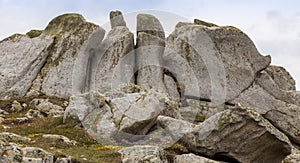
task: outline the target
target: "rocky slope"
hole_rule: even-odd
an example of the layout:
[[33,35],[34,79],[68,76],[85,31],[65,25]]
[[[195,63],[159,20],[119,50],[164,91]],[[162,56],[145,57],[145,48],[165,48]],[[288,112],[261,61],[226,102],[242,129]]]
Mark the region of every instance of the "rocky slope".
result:
[[163,27],[158,19],[152,15],[142,14],[137,15],[136,37],[127,27],[121,11],[110,12],[111,30],[107,31],[92,23],[86,22],[82,16],[77,14],[66,14],[54,18],[43,31],[33,30],[24,35],[17,34],[0,41],[0,162],[179,162],[288,162],[292,163],[300,161],[300,93],[295,90],[295,82],[291,76],[284,68],[271,65],[271,57],[261,55],[249,37],[237,28],[229,26],[220,26],[196,19],[193,23],[178,22],[173,33],[166,37]]

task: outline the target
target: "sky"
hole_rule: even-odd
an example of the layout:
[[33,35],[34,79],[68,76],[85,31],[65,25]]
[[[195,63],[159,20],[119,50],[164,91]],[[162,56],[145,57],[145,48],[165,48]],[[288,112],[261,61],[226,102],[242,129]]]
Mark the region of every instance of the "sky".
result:
[[[66,13],[80,13],[89,21],[101,26],[107,24],[108,20],[108,15],[111,10],[118,10],[122,11],[124,15],[132,13],[138,13],[149,10],[162,11],[166,13],[170,13],[186,20],[191,21],[195,18],[211,22],[220,25],[229,25],[237,27],[247,34],[254,42],[259,51],[263,55],[271,55],[272,59],[272,64],[282,66],[286,68],[296,80],[297,90],[300,90],[300,2],[299,0],[253,0],[249,1],[235,0],[143,0],[50,0],[0,0],[0,40],[1,40],[15,33],[25,33],[33,29],[44,29],[50,20],[59,15]],[[173,30],[169,27],[168,30]]]

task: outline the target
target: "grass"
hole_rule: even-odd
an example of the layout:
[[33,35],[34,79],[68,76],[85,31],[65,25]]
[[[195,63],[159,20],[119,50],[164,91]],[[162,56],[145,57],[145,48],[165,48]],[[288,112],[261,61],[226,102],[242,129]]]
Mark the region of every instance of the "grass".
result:
[[[57,118],[50,117],[52,118],[35,119],[27,123],[22,124],[18,125],[12,124],[7,125],[11,128],[5,129],[0,129],[1,132],[11,132],[20,135],[29,137],[33,140],[27,143],[23,143],[20,145],[28,146],[39,147],[53,154],[57,157],[62,156],[71,156],[74,160],[74,162],[120,162],[120,155],[117,151],[123,147],[115,146],[104,146],[98,143],[91,137],[80,127],[68,124],[63,124],[63,117],[55,117]],[[77,145],[69,145],[57,140],[48,139],[41,136],[44,134],[54,134],[63,135],[69,138],[69,139],[77,141]]]

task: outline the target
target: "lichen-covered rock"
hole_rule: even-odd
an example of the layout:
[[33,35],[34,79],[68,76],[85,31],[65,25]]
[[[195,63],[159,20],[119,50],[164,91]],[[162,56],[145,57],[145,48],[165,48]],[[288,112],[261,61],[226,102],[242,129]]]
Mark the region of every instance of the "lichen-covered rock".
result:
[[260,114],[264,116],[267,119],[275,126],[283,132],[293,141],[300,144],[300,125],[299,121],[300,113],[300,107],[296,105],[284,102],[277,99],[255,82],[251,87],[244,91],[238,98],[234,100],[234,103],[239,103],[244,106],[253,108]]
[[179,83],[175,83],[177,82],[171,77],[167,75],[164,75],[163,80],[166,87],[168,93],[173,100],[179,103],[181,99],[181,98],[180,94],[178,90],[179,90]]
[[0,162],[3,163],[12,163],[10,162],[17,163],[21,163],[22,161],[22,151],[18,145],[13,143],[4,143],[4,142],[0,140]]
[[70,121],[67,119],[76,119],[83,124],[84,127],[94,138],[102,143],[109,144],[118,142],[121,143],[130,144],[140,140],[146,141],[150,139],[150,137],[145,136],[149,131],[156,123],[157,116],[162,115],[166,115],[177,118],[180,118],[177,106],[166,94],[160,93],[153,90],[147,90],[135,85],[123,85],[117,89],[109,91],[103,95],[95,92],[74,96],[71,97],[70,105],[67,107],[65,115],[65,122]]
[[283,160],[282,161],[281,163],[296,163],[300,162],[300,150],[294,147],[292,149],[292,153],[289,155]]
[[295,83],[295,81],[289,72],[284,68],[280,66],[277,66],[271,65],[266,69],[265,70],[271,77],[278,86],[280,89],[288,91],[292,91],[296,90]]
[[125,22],[121,11],[115,10],[117,11],[111,11],[110,14],[110,18],[111,28],[114,28],[120,26],[126,26],[126,22]]
[[81,47],[84,43],[94,31],[98,29],[97,25],[85,21],[85,19],[81,15],[75,14],[64,14],[53,19],[42,33],[40,37],[46,36],[54,38],[53,44],[49,47],[47,52],[48,56],[47,61],[33,83],[31,88],[27,96],[33,96],[42,93],[48,96],[54,96],[67,99],[72,93],[72,80],[73,68]]
[[96,81],[94,79],[97,72],[96,70],[98,65],[97,52],[98,52],[101,46],[101,44],[105,34],[105,30],[100,27],[99,27],[89,36],[88,40],[86,40],[80,49],[79,52],[78,56],[75,62],[75,64],[73,68],[72,83],[72,94],[80,94],[88,92],[94,90]]
[[175,30],[167,39],[164,57],[164,64],[177,78],[177,80],[185,86],[185,94],[191,96],[207,99],[221,103],[237,97],[241,92],[252,84],[258,72],[266,68],[270,62],[270,57],[264,57],[259,54],[253,43],[246,35],[236,28],[224,27],[206,27],[202,25],[191,25],[188,24],[177,27]]
[[[287,156],[291,151],[290,143],[287,137],[256,112],[252,109],[237,106],[216,114],[193,128],[186,125],[185,129],[189,128],[190,132],[186,132],[182,137],[181,140],[191,152],[223,160],[229,160],[243,162],[279,162]],[[178,131],[175,127],[170,128],[169,126],[182,124],[182,122],[174,119],[171,123],[165,123],[161,122],[162,126],[175,136]],[[271,143],[265,143],[267,142],[273,142]]]
[[[271,76],[280,72],[278,72],[274,70],[276,68],[273,68],[272,71],[268,70],[269,71],[264,71],[258,74],[258,76],[256,79],[257,83],[265,90],[271,95],[277,99],[282,101],[300,106],[300,97],[298,93],[294,90],[284,90],[286,89],[282,86],[283,84],[284,83],[279,83],[278,79]],[[281,75],[282,80],[289,78],[288,74],[285,74],[285,76]],[[291,84],[293,80],[291,77],[290,81],[286,81],[286,82],[288,86],[290,82]],[[284,72],[282,69],[278,69],[280,70]],[[280,88],[283,87],[283,89]]]
[[138,73],[137,78],[137,84],[148,89],[156,89],[165,92],[167,91],[163,82],[163,62],[162,57],[164,52],[165,46],[165,40],[164,31],[158,19],[151,15],[145,14],[139,14],[137,17],[137,43],[136,47],[137,51],[136,53]]
[[218,161],[212,160],[204,157],[198,156],[194,154],[190,153],[191,154],[184,154],[175,156],[174,161],[174,163],[219,163]]
[[[58,105],[56,105],[50,102],[49,99],[33,99],[30,103],[32,109],[27,112],[27,117],[40,117],[40,115],[47,116],[45,117],[49,116],[53,117],[62,116],[64,115],[64,108]],[[34,111],[31,110],[35,110],[40,112],[40,114]],[[33,114],[30,114],[31,113]]]
[[120,150],[119,149],[119,153],[121,153],[122,157],[122,162],[125,163],[138,163],[142,162],[153,163],[167,163],[167,156],[166,152],[162,149],[156,146],[153,146],[145,145],[143,146],[137,146],[127,147]]
[[66,144],[67,145],[76,145],[77,143],[76,141],[72,140],[71,140],[68,138],[62,135],[50,134],[43,134],[42,137],[47,139],[51,139],[56,141],[60,141]]
[[30,159],[35,160],[41,162],[49,163],[53,163],[54,161],[54,155],[43,150],[44,149],[33,147],[24,147],[23,149],[22,147],[23,158],[24,160],[22,161],[26,161],[31,162],[29,161]]
[[12,106],[10,110],[12,112],[19,112],[23,110],[23,107],[21,105],[18,101],[15,100],[12,102]]
[[32,139],[22,136],[12,133],[5,132],[1,132],[0,135],[0,140],[4,141],[13,142],[30,142],[31,140]]
[[134,71],[135,63],[134,40],[134,35],[130,32],[128,28],[124,26],[119,26],[112,29],[108,34],[106,38],[102,43],[99,50],[95,52],[96,54],[95,60],[97,61],[97,67],[95,67],[96,74],[92,79],[95,84],[92,89],[97,91],[101,93],[104,93],[119,86],[119,85],[129,83],[134,83]]
[[32,39],[25,35],[14,35],[0,42],[0,99],[17,99],[23,97],[27,92],[31,85],[33,81],[37,76],[43,66],[44,65],[49,54],[49,50],[53,43],[53,39],[48,36],[43,36],[37,37]]

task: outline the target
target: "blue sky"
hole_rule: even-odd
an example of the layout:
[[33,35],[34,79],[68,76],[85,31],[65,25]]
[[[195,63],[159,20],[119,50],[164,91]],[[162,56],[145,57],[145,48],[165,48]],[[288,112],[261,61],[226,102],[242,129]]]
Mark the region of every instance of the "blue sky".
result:
[[45,27],[52,18],[64,13],[74,12],[82,14],[86,19],[99,25],[107,23],[109,11],[118,9],[122,11],[124,14],[144,10],[160,10],[176,14],[185,18],[191,21],[196,18],[212,22],[221,25],[232,25],[237,27],[249,35],[256,45],[260,52],[264,55],[270,54],[272,57],[272,64],[283,66],[290,72],[297,82],[297,89],[300,90],[300,5],[300,1],[296,0],[254,0],[250,1],[232,0],[143,0],[76,0],[0,0],[0,40],[15,33],[25,33],[31,29],[44,29]]

